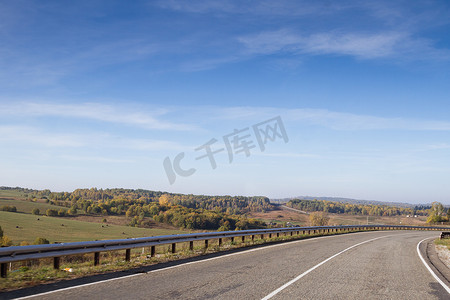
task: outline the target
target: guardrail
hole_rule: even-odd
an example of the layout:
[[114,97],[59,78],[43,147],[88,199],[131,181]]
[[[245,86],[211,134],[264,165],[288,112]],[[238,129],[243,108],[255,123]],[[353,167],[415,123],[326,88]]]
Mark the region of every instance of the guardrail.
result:
[[176,243],[189,242],[189,249],[193,251],[194,241],[204,241],[206,249],[208,246],[208,241],[214,239],[218,239],[219,248],[224,238],[230,238],[232,242],[237,237],[241,237],[243,243],[246,237],[251,237],[251,241],[258,235],[263,239],[267,234],[269,239],[274,235],[278,237],[282,234],[293,236],[295,232],[297,236],[306,234],[348,232],[371,230],[448,230],[448,227],[429,227],[413,226],[391,225],[348,225],[346,226],[331,226],[297,227],[246,230],[184,234],[137,238],[66,243],[23,246],[16,246],[0,248],[1,277],[7,277],[7,263],[34,259],[53,258],[53,267],[58,270],[60,266],[60,257],[73,255],[94,253],[94,265],[98,265],[100,261],[100,252],[114,251],[119,250],[125,250],[125,260],[129,262],[131,254],[131,249],[145,247],[151,247],[151,256],[155,256],[155,247],[159,245],[164,245],[171,244],[171,252],[176,253]]

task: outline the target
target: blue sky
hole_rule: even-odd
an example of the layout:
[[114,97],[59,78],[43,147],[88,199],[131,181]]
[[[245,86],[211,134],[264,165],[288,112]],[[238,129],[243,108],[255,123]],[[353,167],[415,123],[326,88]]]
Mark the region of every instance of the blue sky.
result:
[[[437,201],[450,205],[450,75],[450,3],[446,1],[244,1],[0,1],[0,185],[68,191],[81,187],[125,187],[199,194],[261,195],[277,198],[304,195],[345,197],[386,201],[418,203]],[[282,120],[288,141],[278,137],[268,141],[263,152],[259,146],[252,126],[278,116]],[[236,130],[243,130],[238,137],[254,144],[248,155],[233,148],[231,163],[223,139]],[[196,169],[190,176],[179,176],[170,184],[163,162],[167,157],[171,165],[179,153],[185,153],[180,165],[183,170]],[[207,152],[195,149],[213,140],[212,150],[225,149],[215,155],[216,169],[212,168],[208,159],[196,159]]]

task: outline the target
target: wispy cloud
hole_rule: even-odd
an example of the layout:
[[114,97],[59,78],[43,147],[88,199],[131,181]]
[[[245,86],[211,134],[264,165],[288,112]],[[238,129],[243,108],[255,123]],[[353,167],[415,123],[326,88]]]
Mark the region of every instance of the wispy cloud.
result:
[[355,4],[347,4],[340,2],[331,2],[327,3],[307,1],[275,1],[267,0],[244,2],[245,1],[225,0],[220,1],[198,0],[186,1],[178,0],[163,0],[155,3],[162,8],[185,12],[202,14],[211,13],[245,14],[254,15],[287,16],[301,16],[313,14],[325,14],[353,7]]
[[287,158],[306,158],[311,159],[309,158],[315,159],[322,158],[322,156],[317,154],[305,153],[295,153],[291,152],[281,153],[270,153],[260,152],[262,153],[257,153],[252,155],[268,157]]
[[129,159],[114,158],[102,156],[93,156],[73,155],[61,155],[58,157],[64,160],[73,161],[95,162],[98,163],[98,162],[103,163],[132,163],[136,161]]
[[301,123],[306,124],[321,126],[334,130],[407,130],[430,131],[450,131],[450,122],[438,120],[425,120],[405,118],[402,117],[394,118],[339,112],[321,109],[289,109],[265,107],[243,107],[217,108],[210,107],[208,115],[210,119],[239,120],[246,120],[259,121],[270,118],[279,114],[285,122]]
[[27,145],[27,147],[33,148],[37,146],[56,149],[98,149],[108,151],[112,149],[116,149],[130,151],[143,151],[147,152],[158,151],[182,151],[193,147],[181,144],[175,141],[143,138],[129,138],[122,136],[118,136],[107,133],[95,133],[93,132],[84,134],[66,133],[56,133],[49,129],[39,128],[28,126],[0,125],[0,140],[5,147],[17,147],[18,145]]
[[428,59],[432,58],[437,59],[450,59],[450,53],[446,50],[440,50],[433,47],[431,42],[425,39],[413,38],[407,33],[391,31],[386,32],[366,33],[344,32],[330,32],[316,33],[308,35],[295,33],[291,30],[285,29],[274,31],[268,31],[248,36],[237,38],[245,47],[249,53],[256,54],[273,54],[282,52],[286,53],[297,54],[324,55],[324,54],[352,56],[363,59],[367,59],[397,57],[408,54],[409,59],[418,59],[424,54]]
[[6,147],[12,143],[23,143],[29,146],[33,145],[38,145],[48,147],[82,147],[86,145],[86,135],[64,134],[48,133],[32,127],[24,126],[5,125],[0,127],[0,139]]
[[450,144],[446,143],[439,143],[437,144],[431,144],[426,146],[422,149],[421,149],[422,151],[439,150],[445,150],[450,149]]
[[165,110],[158,109],[146,112],[138,109],[131,109],[123,105],[113,105],[98,103],[65,104],[53,103],[22,102],[13,104],[0,104],[0,112],[5,115],[41,117],[43,116],[54,117],[77,118],[94,120],[98,121],[128,125],[141,127],[147,129],[186,131],[198,129],[195,125],[175,123],[158,119],[157,116],[161,117],[165,112]]

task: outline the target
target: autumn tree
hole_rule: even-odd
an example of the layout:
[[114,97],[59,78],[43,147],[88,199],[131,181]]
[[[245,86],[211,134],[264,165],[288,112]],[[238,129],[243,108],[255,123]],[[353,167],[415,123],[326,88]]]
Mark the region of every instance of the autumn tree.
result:
[[159,197],[159,204],[162,206],[168,206],[170,202],[170,198],[168,194],[164,194]]
[[311,226],[324,226],[328,225],[329,219],[328,215],[326,213],[322,212],[315,212],[310,214],[310,220]]
[[445,221],[447,221],[447,218],[443,215],[445,215],[444,210],[445,212],[444,206],[439,202],[433,202],[431,207],[429,211],[429,216],[427,219],[427,223],[435,223]]

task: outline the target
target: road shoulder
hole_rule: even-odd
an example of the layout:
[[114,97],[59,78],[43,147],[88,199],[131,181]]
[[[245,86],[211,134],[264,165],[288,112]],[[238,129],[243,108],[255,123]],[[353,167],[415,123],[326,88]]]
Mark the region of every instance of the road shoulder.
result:
[[448,286],[450,286],[450,269],[440,260],[436,251],[434,243],[434,239],[430,239],[425,241],[420,245],[419,249],[423,257],[426,261],[429,266],[438,277]]

